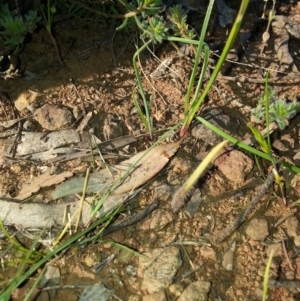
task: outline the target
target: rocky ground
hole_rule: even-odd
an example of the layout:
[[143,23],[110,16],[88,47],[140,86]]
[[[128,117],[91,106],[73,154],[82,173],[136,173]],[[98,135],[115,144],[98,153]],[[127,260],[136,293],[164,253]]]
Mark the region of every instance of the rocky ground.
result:
[[[198,183],[190,201],[179,213],[174,213],[171,207],[172,197],[213,146],[222,139],[199,123],[194,123],[187,137],[165,167],[126,205],[123,213],[118,216],[116,223],[134,215],[156,201],[155,210],[139,222],[104,236],[99,242],[85,246],[75,246],[63,255],[51,262],[59,289],[41,292],[34,300],[78,300],[87,285],[87,293],[102,294],[104,300],[219,300],[262,300],[262,288],[264,271],[272,250],[274,254],[271,266],[269,300],[300,300],[299,211],[296,201],[300,198],[300,176],[286,168],[281,171],[285,184],[286,204],[277,185],[270,185],[243,224],[222,242],[218,240],[224,231],[250,203],[263,186],[272,166],[267,162],[261,162],[260,170],[252,155],[237,149],[228,150],[217,159],[212,167]],[[151,146],[156,139],[183,118],[183,101],[192,65],[192,55],[184,54],[170,44],[165,43],[141,56],[140,61],[144,86],[147,92],[153,95],[152,112],[154,140],[150,140],[132,102],[132,91],[138,87],[132,66],[132,56],[139,41],[135,33],[117,32],[89,19],[70,18],[55,25],[55,33],[64,58],[64,66],[59,63],[47,32],[43,28],[33,35],[20,56],[23,72],[21,77],[1,79],[1,168],[0,172],[2,212],[9,202],[22,202],[29,199],[31,203],[59,205],[76,198],[72,197],[51,201],[51,194],[57,185],[67,179],[85,175],[87,168],[93,166],[93,173],[103,169],[103,163],[98,153],[93,162],[87,137],[94,137],[99,145],[108,141],[114,146],[110,149],[102,149],[106,164],[114,165]],[[267,22],[260,19],[264,4],[254,0],[249,6],[238,43],[232,52],[232,61],[227,63],[209,95],[200,115],[240,140],[246,139],[250,134],[245,124],[251,120],[250,110],[255,107],[264,89],[264,70],[270,69],[270,85],[279,96],[290,101],[299,97],[300,65],[299,43],[297,31],[300,26],[300,7],[298,3],[276,2],[276,16],[270,32],[270,39],[262,52],[262,35],[266,30]],[[300,158],[299,145],[300,129],[298,115],[283,131],[275,130],[272,136],[273,153],[286,162],[299,166]],[[211,22],[207,41],[213,51],[211,58],[212,69],[229,27],[222,27],[216,15]],[[203,11],[194,3],[189,3],[189,22],[199,31]],[[22,242],[24,226],[17,217],[8,224]],[[14,293],[13,300],[23,300],[25,291],[31,286],[30,282]],[[16,268],[5,268],[0,274],[1,281],[13,276]],[[237,10],[239,1],[227,1],[230,8]],[[180,139],[174,132],[168,139],[168,144]],[[133,253],[112,243],[118,243],[138,253]],[[284,41],[288,43],[289,49],[278,47]],[[9,258],[6,253],[3,257],[4,264]],[[169,68],[161,68],[162,60]],[[16,140],[16,135],[21,135],[23,140]],[[103,268],[96,268],[103,261]],[[92,300],[90,296],[80,300]],[[7,245],[4,239],[1,248]]]

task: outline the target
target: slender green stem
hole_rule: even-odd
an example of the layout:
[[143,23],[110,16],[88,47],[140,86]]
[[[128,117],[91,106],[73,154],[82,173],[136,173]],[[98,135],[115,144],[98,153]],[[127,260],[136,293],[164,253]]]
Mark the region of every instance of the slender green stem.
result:
[[268,298],[268,286],[271,267],[273,257],[274,253],[274,249],[272,249],[269,256],[265,270],[264,274],[263,289],[263,297],[262,301],[266,301]]
[[[199,43],[199,41],[197,40],[188,39],[184,38],[176,37],[171,36],[173,37],[166,37],[167,42],[168,41],[177,42],[189,44],[198,45]],[[206,44],[205,42],[204,44]]]
[[185,136],[193,119],[199,108],[204,101],[214,82],[227,56],[233,44],[242,22],[243,17],[246,11],[249,1],[250,0],[242,0],[241,6],[232,28],[232,29],[223,50],[221,55],[213,72],[205,88],[198,101],[193,102],[189,113],[186,117],[183,124],[180,134],[181,137]]
[[151,138],[152,138],[152,127],[150,115],[150,107],[146,97],[146,94],[144,90],[140,74],[137,65],[137,58],[141,53],[143,51],[150,45],[151,41],[150,39],[149,41],[143,44],[135,53],[133,57],[133,65],[135,72],[138,84],[139,90],[143,100],[144,107],[145,113],[145,117],[140,106],[137,101],[135,101],[135,105],[136,105],[140,116],[144,123],[149,133]]
[[51,16],[52,12],[51,14],[50,0],[48,0],[47,5],[47,13],[48,17],[46,23],[46,27],[49,32],[51,32],[52,28],[51,29],[52,25],[52,20]]
[[205,43],[203,47],[204,49],[204,56],[203,65],[201,69],[201,72],[196,89],[192,103],[197,99],[201,88],[202,88],[203,83],[207,69],[208,65],[209,57],[210,50],[208,45],[206,44]]
[[47,3],[47,18],[43,8],[45,7],[41,6],[41,10],[40,8],[43,17],[46,29],[51,39],[54,46],[57,57],[57,60],[61,63],[59,64],[63,65],[63,62],[59,47],[59,46],[55,37],[52,32],[52,24],[54,16],[55,11],[52,11],[51,2],[51,0],[48,0]]
[[34,282],[34,283],[27,294],[23,301],[27,301],[32,300],[31,296],[36,292],[36,294],[40,293],[36,290],[36,288],[39,284],[42,278],[45,274],[47,270],[47,266],[45,265],[42,270],[39,274],[37,278]]
[[[50,259],[57,254],[68,247],[79,239],[104,222],[107,218],[105,217],[101,219],[100,219],[87,228],[80,232],[76,234],[67,241],[58,246],[52,251],[51,251],[47,254],[39,261],[33,265],[23,275],[14,280],[13,284],[14,288],[16,288],[20,285],[38,269]],[[8,299],[3,299],[1,298],[5,298],[10,295],[11,290],[11,286],[0,296],[0,300],[10,300]]]
[[265,108],[265,116],[267,132],[267,138],[268,152],[270,156],[272,155],[271,152],[271,145],[269,129],[270,120],[269,119],[269,103],[270,99],[269,94],[269,88],[268,83],[269,73],[268,71],[266,75],[265,88],[264,96]]
[[[229,141],[235,145],[247,151],[248,151],[254,155],[256,155],[273,163],[274,159],[273,157],[266,153],[258,150],[248,145],[229,135],[218,128],[203,118],[197,115],[196,119],[210,129],[220,136]],[[300,168],[285,162],[281,162],[282,166],[296,173],[300,173]]]
[[[198,67],[204,43],[204,38],[205,38],[208,25],[212,10],[213,5],[215,0],[210,0],[210,2],[206,12],[204,22],[201,31],[200,38],[198,42],[197,52],[196,53],[195,60],[191,76],[189,82],[188,89],[185,98],[184,108],[184,112],[185,116],[189,116],[190,105],[190,100],[193,86],[194,86],[195,79],[198,69]],[[191,102],[192,103],[195,101],[198,96],[195,94],[194,98]]]

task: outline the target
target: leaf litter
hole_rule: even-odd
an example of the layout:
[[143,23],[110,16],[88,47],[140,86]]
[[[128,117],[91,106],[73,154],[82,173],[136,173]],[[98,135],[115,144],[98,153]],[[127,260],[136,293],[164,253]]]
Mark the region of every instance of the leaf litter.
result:
[[[99,214],[102,216],[128,200],[131,195],[139,187],[146,183],[162,170],[177,150],[181,141],[175,143],[163,144],[157,146],[148,151],[143,151],[116,165],[110,167],[114,175],[108,169],[104,169],[91,175],[87,189],[87,193],[99,193],[105,187],[112,185],[126,174],[129,167],[138,162],[136,167],[132,171],[109,197],[105,201]],[[15,199],[9,198],[0,201],[0,205],[3,209],[0,213],[0,217],[5,224],[13,224],[25,228],[31,227],[34,228],[40,228],[47,227],[54,224],[58,225],[62,225],[66,207],[69,208],[71,216],[79,207],[79,201],[75,201],[64,204],[26,203],[21,204],[13,201],[24,200],[36,192],[41,188],[57,184],[72,176],[73,172],[66,172],[56,175],[51,175],[48,170],[45,174],[38,177],[29,184],[24,186]],[[57,186],[51,194],[51,198],[55,199],[81,192],[83,188],[85,178],[73,178]],[[90,218],[91,209],[87,205],[82,215],[81,224],[86,224]]]

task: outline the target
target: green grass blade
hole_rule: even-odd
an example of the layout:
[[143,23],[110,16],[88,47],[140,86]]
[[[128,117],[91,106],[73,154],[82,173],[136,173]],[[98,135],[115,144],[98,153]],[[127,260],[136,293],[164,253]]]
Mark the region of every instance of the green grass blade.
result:
[[[196,119],[213,131],[223,138],[227,140],[241,148],[251,153],[269,161],[273,162],[273,158],[269,155],[254,148],[248,145],[229,135],[204,119],[203,117],[197,116]],[[283,166],[296,173],[300,173],[300,168],[297,167],[293,165],[289,164],[285,162],[281,162],[282,166]]]
[[150,114],[150,110],[149,106],[143,86],[140,74],[137,65],[137,59],[141,52],[145,50],[149,45],[150,45],[151,41],[150,39],[149,41],[145,43],[137,50],[133,56],[133,65],[135,72],[136,78],[137,80],[140,93],[143,100],[144,107],[145,111],[145,117],[137,101],[134,102],[137,107],[140,116],[143,115],[144,117],[142,120],[145,126],[148,131],[151,138],[152,138],[152,128]]
[[172,37],[166,37],[166,40],[169,41],[183,43],[195,45],[199,45],[199,41],[198,40],[194,40],[185,38],[176,37],[170,36]]
[[267,132],[267,142],[269,154],[271,155],[271,145],[269,129],[270,122],[269,117],[269,103],[270,99],[269,94],[269,87],[268,83],[269,73],[268,71],[266,75],[265,88],[264,96],[265,108],[265,116]]
[[208,66],[209,60],[210,49],[209,48],[207,44],[204,44],[203,49],[204,47],[204,59],[203,64],[200,75],[196,89],[194,97],[194,99],[197,99],[199,96],[200,89],[202,88],[203,83]]
[[189,178],[187,180],[184,184],[183,187],[186,193],[192,188],[206,169],[212,161],[217,155],[220,151],[228,142],[229,141],[224,140],[213,148],[199,165]]
[[[205,37],[206,35],[207,29],[213,6],[215,0],[210,0],[205,16],[199,40],[193,68],[191,76],[189,82],[187,92],[185,98],[184,108],[185,116],[187,116],[190,108],[190,101],[192,90],[194,85],[195,79],[198,69],[198,67],[201,55]],[[196,93],[195,98],[198,97]],[[195,99],[191,102],[192,104],[195,100]]]
[[110,244],[115,247],[130,253],[134,256],[144,259],[148,260],[150,258],[145,255],[141,254],[134,250],[122,244],[116,242],[110,241],[105,241],[105,242]]
[[[248,123],[247,126],[251,131],[253,135],[259,144],[263,152],[271,156],[271,152],[268,144],[265,139],[262,135],[260,131],[256,128],[254,126],[252,123]],[[268,130],[267,132],[269,132]]]
[[45,273],[47,269],[47,268],[46,264],[43,269],[40,273],[39,275],[30,289],[25,298],[23,301],[29,301],[31,296],[38,285],[40,281]]
[[116,28],[116,31],[120,31],[124,29],[126,26],[128,22],[129,18],[125,18],[121,25]]
[[148,132],[150,129],[148,127],[148,123],[143,112],[142,111],[142,110],[138,102],[134,91],[132,94],[132,98],[135,106],[139,115],[140,118],[142,122],[145,126]]
[[249,0],[242,0],[241,6],[230,33],[221,55],[211,76],[209,81],[206,86],[202,94],[199,99],[192,104],[191,109],[188,115],[185,119],[180,134],[181,137],[185,136],[193,119],[199,108],[202,104],[204,102],[205,98],[210,90],[217,76],[220,71],[223,64],[233,44],[238,33],[249,2]]
[[266,301],[267,300],[268,286],[270,270],[271,265],[273,256],[274,250],[272,250],[268,259],[268,260],[265,271],[264,275],[263,288],[263,297],[262,301]]

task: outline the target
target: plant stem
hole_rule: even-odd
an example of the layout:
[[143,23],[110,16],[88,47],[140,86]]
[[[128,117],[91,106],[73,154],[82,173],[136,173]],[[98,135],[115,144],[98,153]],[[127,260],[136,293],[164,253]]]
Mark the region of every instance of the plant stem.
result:
[[57,57],[58,60],[61,65],[64,65],[60,51],[58,44],[56,39],[52,33],[51,29],[50,31],[48,31],[49,34],[51,39],[54,46]]
[[[68,240],[55,248],[53,251],[51,251],[45,255],[42,259],[33,265],[21,276],[17,277],[12,284],[14,288],[16,288],[20,285],[39,268],[54,256],[65,249],[82,237],[101,224],[105,221],[105,217],[100,219],[95,222],[90,226],[82,231],[76,234]],[[8,289],[4,291],[4,293],[0,295],[0,300],[10,300],[4,298],[9,298],[10,293],[12,290],[10,286]]]
[[[269,104],[270,100],[269,91],[268,78],[269,80],[269,73],[268,71],[266,75],[265,88],[264,96],[265,110],[265,116],[267,132],[267,138],[268,150],[268,154],[271,158],[272,157],[271,144],[269,128],[270,123],[269,116]],[[274,167],[275,166],[275,162],[273,162]]]
[[150,39],[149,41],[143,44],[135,53],[133,57],[133,65],[135,72],[137,80],[140,93],[142,97],[145,111],[145,115],[143,119],[141,115],[142,114],[143,114],[138,102],[134,103],[138,106],[137,108],[142,119],[149,133],[150,137],[151,140],[152,138],[152,128],[150,114],[150,108],[146,98],[146,95],[143,86],[141,78],[137,65],[137,58],[140,54],[143,51],[150,45],[151,41]]
[[[185,117],[189,116],[190,104],[190,100],[192,89],[194,85],[195,79],[198,69],[198,67],[204,43],[204,40],[206,33],[213,5],[215,0],[210,0],[210,2],[206,12],[205,17],[201,31],[200,38],[198,42],[197,52],[196,53],[195,60],[191,76],[189,82],[188,89],[185,97],[184,112]],[[196,100],[197,96],[196,94],[191,102],[192,103]]]
[[230,33],[221,55],[213,72],[205,88],[198,101],[193,102],[191,106],[190,110],[184,121],[183,125],[180,132],[180,136],[183,137],[187,134],[190,125],[193,119],[199,108],[204,101],[214,82],[227,56],[233,44],[237,34],[239,30],[246,10],[249,2],[249,0],[242,0],[241,6]]
[[52,32],[53,13],[52,11],[51,13],[50,0],[48,0],[47,3],[47,18],[42,8],[41,10],[44,20],[46,29],[51,39],[54,46],[57,58],[57,59],[61,65],[64,65],[63,62],[59,47],[56,39]]
[[215,243],[219,244],[220,243],[222,242],[229,236],[237,229],[239,228],[241,224],[245,221],[266,192],[268,189],[272,184],[274,180],[274,175],[273,171],[271,171],[266,179],[264,183],[261,187],[259,191],[252,199],[248,207],[241,211],[235,220],[219,233],[219,234],[215,239]]

